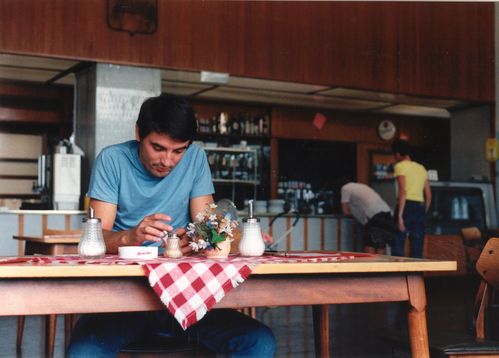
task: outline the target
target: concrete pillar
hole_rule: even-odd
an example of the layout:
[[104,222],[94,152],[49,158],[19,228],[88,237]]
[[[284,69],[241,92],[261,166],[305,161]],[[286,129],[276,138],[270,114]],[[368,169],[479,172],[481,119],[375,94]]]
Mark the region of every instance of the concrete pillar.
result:
[[141,104],[146,98],[159,95],[161,91],[161,74],[159,69],[154,69],[104,64],[96,64],[76,74],[75,97],[75,125],[74,129],[75,143],[86,153],[82,161],[82,196],[87,192],[91,169],[94,159],[105,146],[129,140],[135,138],[135,125]]

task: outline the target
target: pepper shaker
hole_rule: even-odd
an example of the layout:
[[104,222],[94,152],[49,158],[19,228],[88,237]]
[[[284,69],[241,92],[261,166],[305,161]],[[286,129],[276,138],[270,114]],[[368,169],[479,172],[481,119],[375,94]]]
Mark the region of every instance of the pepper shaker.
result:
[[253,200],[249,200],[248,203],[249,215],[247,218],[243,218],[243,223],[242,238],[239,244],[239,251],[242,256],[261,256],[265,249],[265,244],[261,232],[260,224],[260,220],[253,216]]
[[105,255],[106,249],[101,224],[101,219],[94,217],[94,209],[91,207],[89,207],[88,212],[88,216],[82,219],[82,231],[79,244],[78,245],[78,253],[81,257],[90,259],[97,258],[101,258]]
[[173,233],[169,238],[168,235],[166,239],[165,240],[165,244],[166,246],[164,254],[165,257],[174,258],[179,258],[183,256],[180,245],[180,240],[177,235],[177,234]]

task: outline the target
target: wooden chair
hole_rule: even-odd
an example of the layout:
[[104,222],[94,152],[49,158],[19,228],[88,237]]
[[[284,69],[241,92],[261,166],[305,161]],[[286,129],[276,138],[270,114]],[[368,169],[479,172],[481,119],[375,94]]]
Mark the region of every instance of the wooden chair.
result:
[[484,240],[481,230],[477,227],[467,227],[461,229],[461,237],[464,249],[465,255],[466,273],[471,274],[475,274],[476,272],[475,266],[478,259],[483,249],[486,240]]
[[476,270],[480,275],[482,279],[475,301],[474,312],[475,338],[473,342],[469,342],[446,346],[441,348],[442,352],[447,356],[451,358],[457,358],[480,357],[484,356],[491,357],[499,357],[499,341],[494,341],[487,339],[490,335],[490,330],[487,326],[487,312],[490,307],[490,298],[494,290],[499,290],[499,238],[493,238],[488,241],[479,257],[476,266]]

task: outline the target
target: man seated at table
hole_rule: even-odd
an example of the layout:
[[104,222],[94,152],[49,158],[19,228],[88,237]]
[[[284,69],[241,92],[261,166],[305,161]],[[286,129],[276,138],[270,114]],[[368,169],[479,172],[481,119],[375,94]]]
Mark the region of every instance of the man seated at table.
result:
[[[202,148],[191,143],[198,129],[194,112],[185,100],[175,96],[163,95],[147,99],[142,105],[136,125],[136,139],[104,148],[97,158],[93,167],[88,193],[90,205],[101,220],[108,253],[117,253],[118,247],[141,245],[145,242],[160,242],[165,232],[176,231],[182,238],[182,250],[184,254],[190,252],[184,228],[208,203],[212,203],[214,189],[206,156]],[[230,356],[253,357],[272,357],[275,349],[275,341],[272,331],[263,324],[234,310],[226,309],[211,310],[196,324],[190,327],[184,332],[166,309],[161,312],[148,312],[83,315],[75,326],[67,353],[67,357],[91,357],[114,356],[128,344],[142,336],[159,330],[190,339],[217,353]]]

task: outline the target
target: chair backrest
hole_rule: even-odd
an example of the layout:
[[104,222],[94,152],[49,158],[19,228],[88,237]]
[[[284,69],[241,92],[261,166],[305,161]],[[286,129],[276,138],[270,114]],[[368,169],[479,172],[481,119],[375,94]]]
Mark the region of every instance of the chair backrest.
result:
[[476,266],[476,270],[485,281],[496,290],[499,289],[499,238],[492,238],[487,241],[477,262]]
[[482,234],[479,228],[475,226],[473,227],[469,227],[461,228],[461,235],[465,244],[470,244],[474,242],[481,242],[482,238]]
[[472,274],[476,272],[475,267],[477,261],[481,253],[483,248],[483,244],[482,233],[478,227],[466,227],[461,229],[461,238],[465,255],[465,265],[467,273]]
[[489,292],[491,287],[496,290],[499,289],[499,238],[490,238],[487,242],[482,251],[476,265],[476,270],[482,278],[475,302],[475,319],[476,339],[479,341],[486,339],[488,335],[486,325],[486,311],[489,307]]

